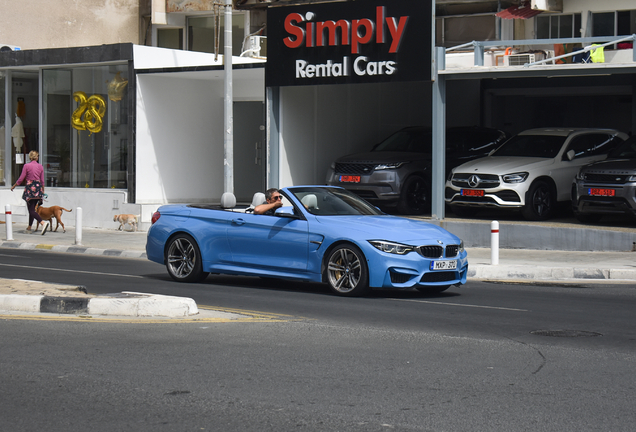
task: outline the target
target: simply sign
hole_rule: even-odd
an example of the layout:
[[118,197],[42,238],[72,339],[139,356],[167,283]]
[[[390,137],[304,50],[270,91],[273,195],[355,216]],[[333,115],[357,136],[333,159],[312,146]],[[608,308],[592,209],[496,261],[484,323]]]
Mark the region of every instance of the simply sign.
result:
[[268,58],[266,68],[266,86],[280,86],[361,83],[431,80],[431,52],[432,0],[360,0],[354,1],[268,8]]

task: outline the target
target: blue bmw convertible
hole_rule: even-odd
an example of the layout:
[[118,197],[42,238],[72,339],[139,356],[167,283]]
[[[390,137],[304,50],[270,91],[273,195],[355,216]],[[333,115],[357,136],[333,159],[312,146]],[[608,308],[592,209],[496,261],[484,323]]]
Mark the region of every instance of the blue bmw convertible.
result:
[[463,242],[455,235],[430,223],[385,214],[353,193],[339,187],[323,186],[299,186],[280,189],[284,205],[271,215],[253,215],[253,206],[238,209],[235,205],[167,205],[160,207],[153,216],[147,239],[146,252],[151,261],[165,265],[171,277],[178,282],[198,282],[213,274],[245,275],[327,283],[334,293],[344,296],[360,296],[375,288],[415,289],[429,293],[439,293],[454,285],[459,286],[466,282],[468,264]]

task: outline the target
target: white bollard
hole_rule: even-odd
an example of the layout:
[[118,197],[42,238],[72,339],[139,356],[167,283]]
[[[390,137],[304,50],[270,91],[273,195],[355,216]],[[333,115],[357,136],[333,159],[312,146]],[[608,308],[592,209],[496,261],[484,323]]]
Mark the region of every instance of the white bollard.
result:
[[6,235],[6,240],[9,241],[13,241],[12,224],[12,219],[11,206],[9,205],[5,205],[5,213]]
[[82,243],[82,210],[81,206],[76,208],[75,229],[75,244],[77,245],[81,245]]
[[499,221],[492,221],[491,224],[491,265],[499,265]]

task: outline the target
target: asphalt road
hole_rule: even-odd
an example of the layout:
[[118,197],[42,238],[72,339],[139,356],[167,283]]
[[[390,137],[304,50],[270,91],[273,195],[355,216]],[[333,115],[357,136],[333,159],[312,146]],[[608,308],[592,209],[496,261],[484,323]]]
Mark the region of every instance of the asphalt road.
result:
[[128,290],[193,297],[200,305],[282,314],[288,319],[270,323],[183,323],[141,324],[134,321],[113,323],[25,320],[0,317],[0,430],[15,431],[45,430],[62,431],[85,428],[97,431],[127,430],[144,431],[288,431],[416,431],[515,430],[552,431],[632,430],[636,419],[636,373],[636,325],[632,315],[636,305],[636,289],[624,286],[594,285],[576,287],[509,285],[473,282],[438,296],[427,296],[417,292],[378,291],[369,297],[349,299],[332,296],[325,286],[251,278],[211,276],[202,284],[184,285],[172,282],[162,266],[141,260],[1,249],[0,274],[5,277],[84,285],[93,293],[110,293]]

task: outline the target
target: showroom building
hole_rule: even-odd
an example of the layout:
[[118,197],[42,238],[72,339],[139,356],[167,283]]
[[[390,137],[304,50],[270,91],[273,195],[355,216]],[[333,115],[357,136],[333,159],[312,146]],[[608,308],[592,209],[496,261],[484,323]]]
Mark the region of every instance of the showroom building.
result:
[[[592,14],[581,13],[582,2],[564,2],[561,10],[536,15],[521,33],[502,18],[497,32],[497,41],[462,46],[439,56],[436,69],[431,44],[432,4],[415,9],[400,1],[345,2],[269,7],[267,30],[267,64],[264,59],[238,56],[233,58],[234,152],[234,192],[238,201],[249,202],[253,193],[275,185],[324,184],[327,167],[339,156],[367,149],[402,126],[431,126],[441,134],[445,127],[479,125],[503,129],[510,134],[538,125],[613,127],[631,134],[636,124],[636,67],[632,47],[607,46],[604,63],[552,63],[523,66],[533,60],[557,56],[555,45],[564,45],[565,54],[603,39],[586,32],[563,35],[569,18],[552,22],[554,17],[568,17],[584,29],[592,24]],[[50,204],[84,208],[85,226],[111,227],[113,213],[140,213],[143,227],[159,204],[178,202],[218,202],[224,190],[223,106],[225,95],[222,55],[127,44],[101,46],[14,51],[0,54],[0,104],[4,121],[0,121],[1,170],[0,202],[14,206],[15,221],[26,220],[26,210],[19,194],[8,190],[19,174],[18,154],[37,148],[43,156]],[[450,49],[455,41],[450,35],[454,24],[449,17],[435,37]],[[18,150],[11,137],[18,111],[24,114],[22,147]],[[613,1],[614,34],[602,37],[620,39],[619,13],[629,2]],[[535,24],[547,15],[550,32],[555,28],[561,33],[537,40],[544,28]],[[443,175],[437,174],[432,183],[433,197],[443,192]],[[331,21],[349,29],[330,40]],[[434,216],[443,217],[443,208],[434,208]],[[589,11],[595,2],[584,2]]]

